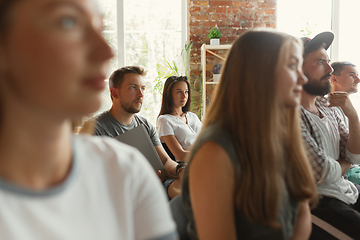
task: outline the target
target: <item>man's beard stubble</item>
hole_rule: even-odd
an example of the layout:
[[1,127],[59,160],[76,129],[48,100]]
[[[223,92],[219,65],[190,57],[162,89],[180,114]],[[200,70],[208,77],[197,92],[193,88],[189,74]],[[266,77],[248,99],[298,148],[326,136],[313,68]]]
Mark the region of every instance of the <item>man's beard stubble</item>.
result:
[[121,103],[122,108],[127,112],[131,114],[134,114],[140,112],[141,108],[141,105],[139,109],[133,107],[132,104],[133,103],[127,104],[125,104]]
[[319,80],[315,80],[307,76],[309,75],[307,74],[305,74],[308,78],[308,82],[307,83],[303,85],[303,90],[309,94],[311,95],[318,96],[323,96],[328,94],[331,92],[332,88],[331,82],[329,81],[324,84],[322,81],[324,79],[333,75],[329,74],[328,74],[324,76]]

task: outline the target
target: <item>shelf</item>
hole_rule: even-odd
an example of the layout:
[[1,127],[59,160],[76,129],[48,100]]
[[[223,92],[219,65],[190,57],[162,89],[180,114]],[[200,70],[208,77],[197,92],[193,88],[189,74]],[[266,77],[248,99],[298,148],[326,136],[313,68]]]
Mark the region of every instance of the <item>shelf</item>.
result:
[[209,45],[203,44],[201,48],[212,50],[226,50],[230,49],[232,45],[228,44],[230,45]]
[[206,90],[206,86],[214,86],[218,84],[220,82],[210,82],[206,81],[206,53],[209,53],[218,58],[224,61],[225,61],[225,58],[219,55],[213,51],[211,50],[228,50],[233,46],[228,44],[224,45],[209,45],[203,44],[201,47],[201,59],[202,79],[202,110],[201,117],[203,121],[205,116],[207,107],[206,104],[207,94]]
[[210,50],[226,50],[230,49],[232,45],[207,45],[203,44],[201,48],[201,51],[207,52],[224,61],[226,61],[224,60],[226,59],[221,56],[217,54]]

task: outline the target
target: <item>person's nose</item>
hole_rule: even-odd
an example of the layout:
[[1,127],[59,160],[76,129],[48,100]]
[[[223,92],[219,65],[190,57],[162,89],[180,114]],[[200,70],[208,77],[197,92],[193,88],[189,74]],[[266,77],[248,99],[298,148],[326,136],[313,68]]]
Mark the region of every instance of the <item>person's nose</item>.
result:
[[359,76],[355,76],[355,80],[354,83],[356,83],[356,84],[360,82],[360,80]]
[[184,99],[188,96],[187,95],[185,92],[182,92],[181,98]]
[[89,38],[93,41],[91,45],[92,49],[92,55],[91,55],[95,61],[107,61],[113,58],[114,57],[114,53],[113,51],[102,35],[101,32],[94,27],[92,26],[90,30]]
[[332,73],[333,71],[333,69],[329,62],[327,62],[326,65],[327,69],[326,70],[327,73]]
[[140,88],[138,93],[138,97],[143,97],[144,96],[144,92],[145,90]]
[[306,76],[304,74],[302,70],[303,69],[299,69],[298,72],[298,84],[302,86],[308,82],[308,80]]

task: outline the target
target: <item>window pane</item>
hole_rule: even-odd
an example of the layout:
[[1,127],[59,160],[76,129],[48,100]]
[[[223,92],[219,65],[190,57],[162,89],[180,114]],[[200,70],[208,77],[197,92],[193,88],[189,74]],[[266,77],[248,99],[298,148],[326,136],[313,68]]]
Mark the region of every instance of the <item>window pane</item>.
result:
[[181,0],[124,0],[125,18],[125,31],[135,31],[150,32],[168,30],[181,30]]
[[[115,57],[111,60],[110,69],[109,67],[108,77],[115,70],[116,70],[118,65],[117,36],[117,15],[116,6],[117,0],[99,0],[100,7],[101,7],[104,13],[104,29],[103,34],[106,40],[113,50]],[[107,110],[111,108],[112,103],[111,101],[109,89],[107,84],[106,88],[102,94],[102,107],[94,114],[96,115],[102,112]]]
[[293,35],[297,37],[307,36],[312,37],[321,32],[331,30],[331,14],[332,0],[300,0],[277,0],[277,30]]
[[[280,31],[286,32],[295,36],[300,37],[306,35],[312,37],[321,31],[331,30],[331,14],[332,0],[319,0],[315,1],[305,0],[301,1],[293,0],[277,0],[277,29]],[[333,9],[339,12],[339,23],[334,23],[339,25],[339,34],[334,37],[338,39],[339,43],[338,59],[331,58],[332,61],[349,61],[355,64],[359,70],[360,64],[360,47],[358,41],[360,34],[360,22],[357,18],[360,7],[360,1],[356,0],[340,0],[340,9]],[[350,97],[358,113],[360,114],[360,93],[355,94],[351,94]]]
[[[339,39],[339,61],[348,61],[356,65],[359,72],[360,70],[360,48],[359,44],[360,32],[360,21],[358,18],[358,12],[360,8],[360,1],[356,0],[340,0],[340,17],[339,26],[340,30]],[[350,97],[353,104],[359,115],[360,113],[360,93],[350,94]]]
[[155,125],[157,116],[160,110],[161,104],[161,93],[158,91],[152,92],[155,84],[154,81],[157,75],[156,64],[164,61],[164,58],[170,62],[175,61],[177,66],[180,67],[181,59],[180,53],[182,48],[181,43],[181,23],[182,19],[181,10],[181,0],[124,0],[125,47],[125,65],[139,65],[144,66],[148,73],[145,78],[146,86],[146,91],[142,109],[139,114],[148,119],[151,123]]

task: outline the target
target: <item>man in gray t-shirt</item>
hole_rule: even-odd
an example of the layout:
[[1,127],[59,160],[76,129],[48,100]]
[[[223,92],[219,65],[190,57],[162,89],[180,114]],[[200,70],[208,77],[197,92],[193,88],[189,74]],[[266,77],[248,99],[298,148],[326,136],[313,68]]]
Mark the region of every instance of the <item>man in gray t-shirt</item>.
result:
[[105,111],[100,115],[96,118],[95,135],[99,136],[103,136],[105,135],[113,138],[119,135],[140,125],[144,125],[154,146],[158,146],[161,145],[158,135],[154,126],[150,123],[144,118],[135,114],[134,115],[133,120],[129,125],[125,125],[120,122],[113,117],[109,111]]
[[145,85],[143,78],[146,73],[142,68],[134,66],[129,67],[124,67],[117,70],[112,74],[109,80],[109,85],[112,102],[113,104],[110,110],[103,113],[96,118],[95,123],[95,135],[102,136],[116,137],[116,136],[142,124],[144,125],[147,130],[155,148],[164,166],[168,178],[164,183],[170,199],[176,196],[180,193],[180,184],[179,173],[183,173],[181,171],[182,167],[178,167],[178,164],[170,158],[162,146],[156,131],[154,127],[144,118],[136,115],[141,109],[143,99],[144,95]]

